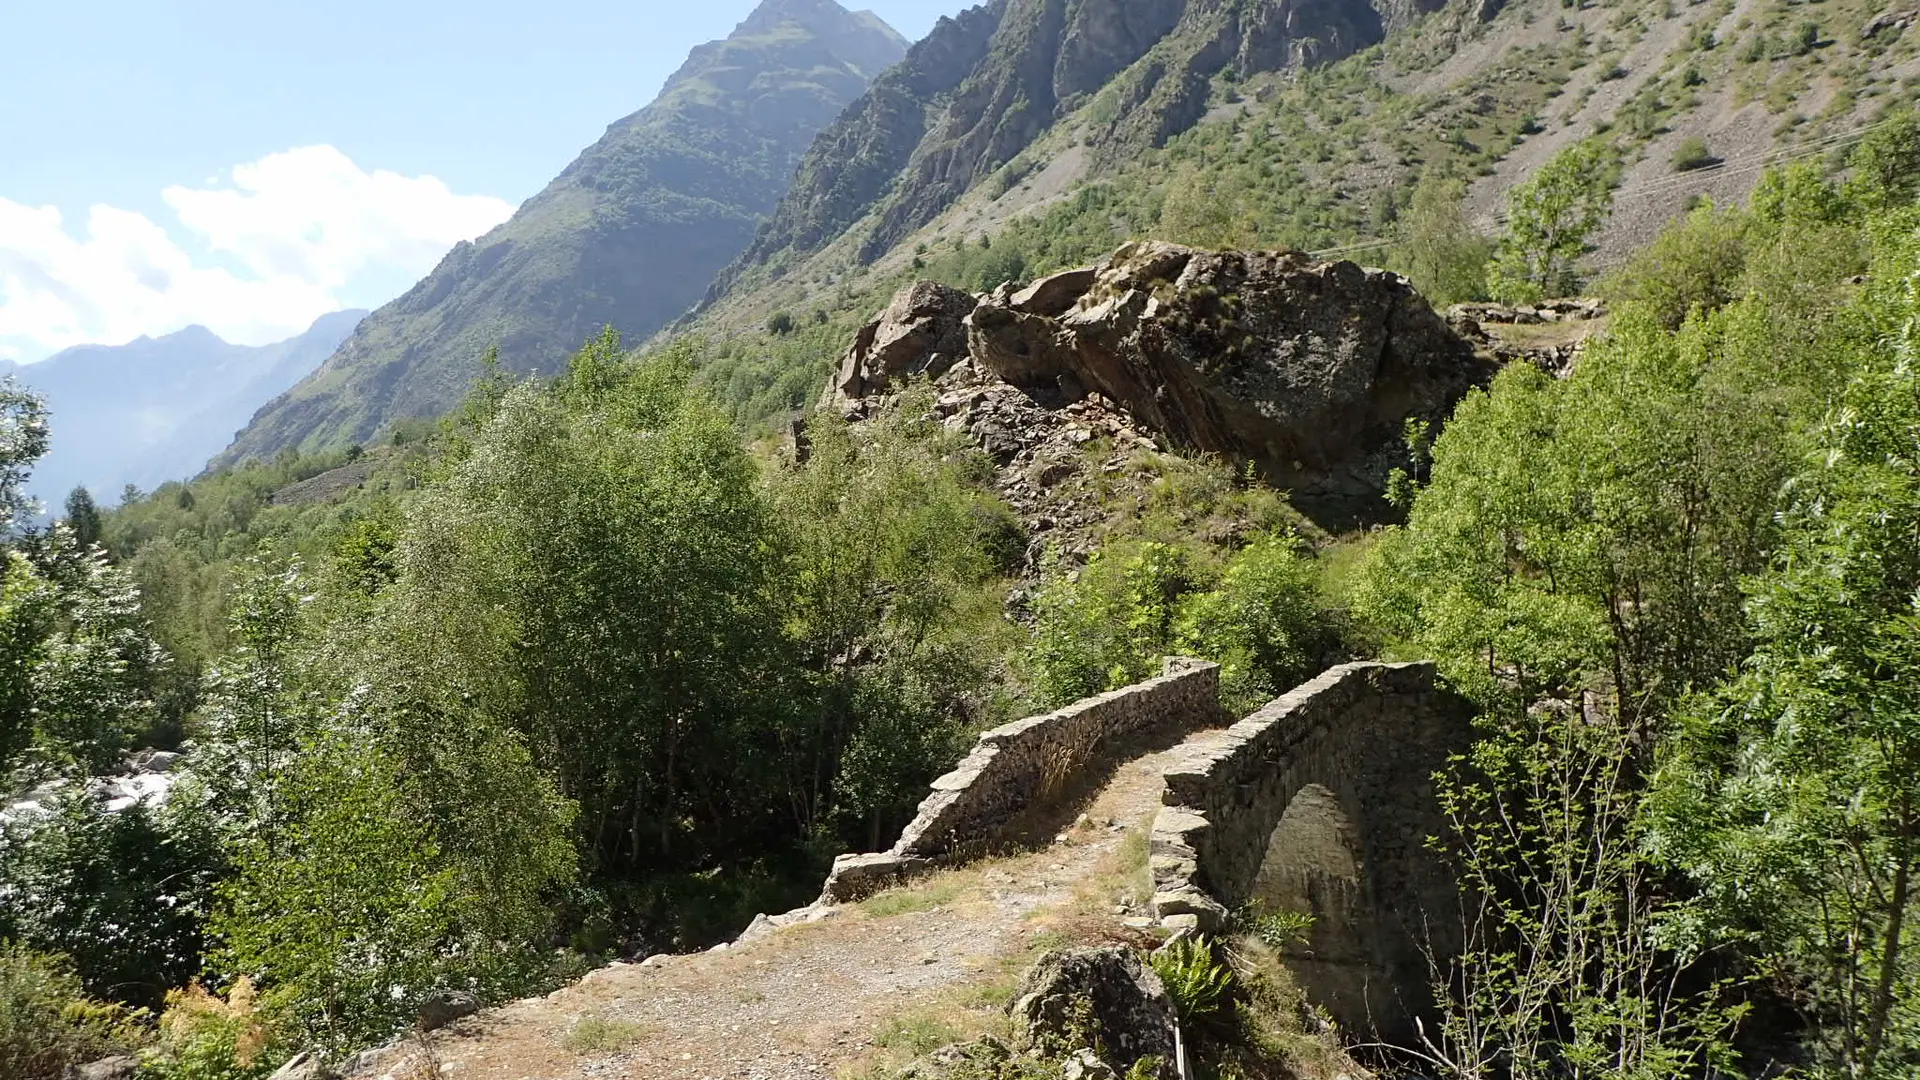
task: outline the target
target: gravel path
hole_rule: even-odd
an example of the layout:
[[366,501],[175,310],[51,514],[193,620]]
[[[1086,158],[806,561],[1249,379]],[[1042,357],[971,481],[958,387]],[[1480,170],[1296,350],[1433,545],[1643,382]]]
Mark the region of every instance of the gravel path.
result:
[[[954,1001],[966,988],[991,986],[1025,963],[1039,937],[1071,923],[1083,934],[1090,917],[1118,935],[1144,898],[1145,883],[1121,877],[1128,833],[1147,824],[1159,801],[1164,754],[1154,754],[1123,766],[1075,826],[1045,849],[946,872],[916,885],[907,897],[835,909],[826,917],[714,952],[610,966],[550,995],[490,1010],[436,1035],[431,1053],[449,1080],[554,1080],[663,1077],[762,1080],[833,1075],[867,1056],[889,1018]],[[390,1077],[432,1075],[418,1060],[385,1068]]]

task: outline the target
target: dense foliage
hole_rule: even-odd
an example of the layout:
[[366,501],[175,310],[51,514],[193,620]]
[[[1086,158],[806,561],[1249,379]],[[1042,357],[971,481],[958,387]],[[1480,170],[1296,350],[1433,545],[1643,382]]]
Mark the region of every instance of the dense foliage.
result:
[[[1433,446],[1430,479],[1414,496],[1409,520],[1373,544],[1358,594],[1363,614],[1400,649],[1431,656],[1484,710],[1482,743],[1440,779],[1453,827],[1436,842],[1459,866],[1467,903],[1467,955],[1436,974],[1448,1017],[1421,1051],[1448,1075],[1671,1075],[1792,1063],[1817,1075],[1905,1076],[1919,1060],[1910,919],[1914,862],[1915,622],[1920,603],[1913,463],[1920,455],[1913,328],[1920,323],[1920,216],[1868,166],[1912,136],[1899,124],[1863,146],[1852,182],[1836,187],[1806,165],[1770,174],[1747,209],[1701,208],[1605,283],[1621,309],[1565,380],[1517,365],[1465,400]],[[1754,1008],[1771,1019],[1741,1026]]]

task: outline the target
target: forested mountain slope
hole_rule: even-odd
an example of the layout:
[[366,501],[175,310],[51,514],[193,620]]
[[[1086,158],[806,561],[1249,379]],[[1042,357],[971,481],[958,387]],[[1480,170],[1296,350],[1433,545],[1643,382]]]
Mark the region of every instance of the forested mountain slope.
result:
[[[911,278],[930,277],[974,291],[1093,261],[1125,240],[1151,238],[1203,245],[1333,251],[1409,273],[1428,295],[1446,303],[1485,293],[1484,263],[1506,222],[1508,194],[1564,150],[1589,147],[1601,222],[1580,246],[1569,288],[1590,282],[1703,198],[1725,205],[1747,195],[1768,165],[1801,158],[1834,166],[1864,133],[1920,96],[1920,36],[1911,11],[1883,9],[1885,0],[1711,0],[1690,4],[1660,0],[1458,0],[1423,18],[1411,9],[1381,10],[1384,42],[1359,49],[1326,45],[1310,31],[1319,16],[1329,39],[1366,46],[1334,12],[1296,11],[1287,23],[1294,45],[1262,51],[1255,31],[1221,35],[1230,18],[1253,26],[1247,5],[1187,5],[1176,28],[1093,93],[1024,98],[1052,102],[1055,119],[1018,144],[959,140],[954,110],[975,109],[1000,69],[988,58],[911,98],[897,82],[915,60],[889,74],[818,141],[782,207],[751,250],[718,281],[693,329],[715,341],[712,378],[747,419],[799,405],[828,368],[826,358],[760,332],[776,314],[816,311],[842,334]],[[987,6],[944,26],[914,53],[932,71],[933,44],[967,42],[1012,40],[1012,7]],[[1169,51],[1204,39],[1182,82],[1165,80]],[[1155,112],[1141,86],[1186,87],[1182,107]],[[1437,281],[1436,246],[1466,265],[1464,280]],[[926,127],[907,100],[929,103]],[[789,365],[815,364],[802,379]]]
[[1251,75],[1337,60],[1372,44],[1436,6],[1431,0],[1344,0],[1300,7],[1269,0],[1229,3],[1205,0],[995,0],[942,22],[816,142],[780,209],[753,246],[716,286],[715,297],[744,269],[815,250],[870,212],[876,216],[859,241],[862,259],[877,257],[1020,154],[1053,125],[1100,94],[1104,105],[1083,141],[1115,163],[1192,125],[1206,112],[1212,78],[1224,72]]
[[310,373],[345,340],[366,312],[344,311],[321,317],[307,332],[285,341],[256,348],[228,343],[198,325],[158,338],[142,338],[122,346],[81,345],[15,371],[23,384],[47,396],[53,423],[52,447],[36,472],[31,491],[44,502],[54,506],[75,486],[85,486],[102,499],[114,498],[129,484],[145,489],[198,474],[260,407]]
[[766,0],[728,39],[697,47],[651,105],[617,123],[506,223],[478,241],[457,246],[430,275],[403,296],[377,311],[317,374],[266,406],[220,460],[226,464],[292,447],[313,448],[363,440],[395,418],[438,415],[461,399],[491,346],[509,371],[552,374],[572,351],[606,324],[643,338],[697,302],[708,279],[749,244],[758,222],[778,201],[810,139],[906,49],[901,37],[873,15],[848,13],[832,0]]

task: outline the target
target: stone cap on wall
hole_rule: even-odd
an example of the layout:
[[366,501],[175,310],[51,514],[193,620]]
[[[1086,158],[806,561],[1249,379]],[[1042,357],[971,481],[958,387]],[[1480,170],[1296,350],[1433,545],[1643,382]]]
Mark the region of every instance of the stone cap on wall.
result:
[[1219,665],[1204,661],[1178,657],[1165,660],[1161,677],[1082,700],[1059,710],[1011,722],[981,734],[971,752],[951,771],[934,781],[915,818],[888,852],[839,856],[824,888],[822,903],[848,902],[882,890],[931,867],[1001,843],[1016,822],[1065,799],[1099,773],[1146,750],[1154,743],[1223,724],[1228,718],[1219,700]]
[[[1150,840],[1149,870],[1154,884],[1153,910],[1166,926],[1210,933],[1223,929],[1230,920],[1230,906],[1243,898],[1218,896],[1217,880],[1239,876],[1216,862],[1230,856],[1215,843],[1216,819],[1245,797],[1259,775],[1272,772],[1367,700],[1388,696],[1431,694],[1435,689],[1438,671],[1432,663],[1361,663],[1337,666],[1280,697],[1226,729],[1196,736],[1179,749],[1163,773],[1163,808],[1156,817]],[[1265,807],[1265,816],[1277,817],[1279,811]]]

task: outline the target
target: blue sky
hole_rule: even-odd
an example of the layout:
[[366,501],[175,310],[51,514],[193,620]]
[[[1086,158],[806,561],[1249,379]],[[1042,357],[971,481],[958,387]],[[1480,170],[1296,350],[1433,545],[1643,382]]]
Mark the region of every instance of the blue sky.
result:
[[[612,122],[647,103],[693,45],[726,35],[758,0],[533,4],[490,0],[334,0],[326,5],[225,0],[69,0],[63,3],[6,3],[7,56],[0,68],[0,359],[32,360],[82,339],[113,342],[201,321],[233,340],[274,340],[321,307],[376,305],[403,290],[456,241],[484,230],[539,188]],[[868,0],[861,2],[915,40],[966,0]]]

